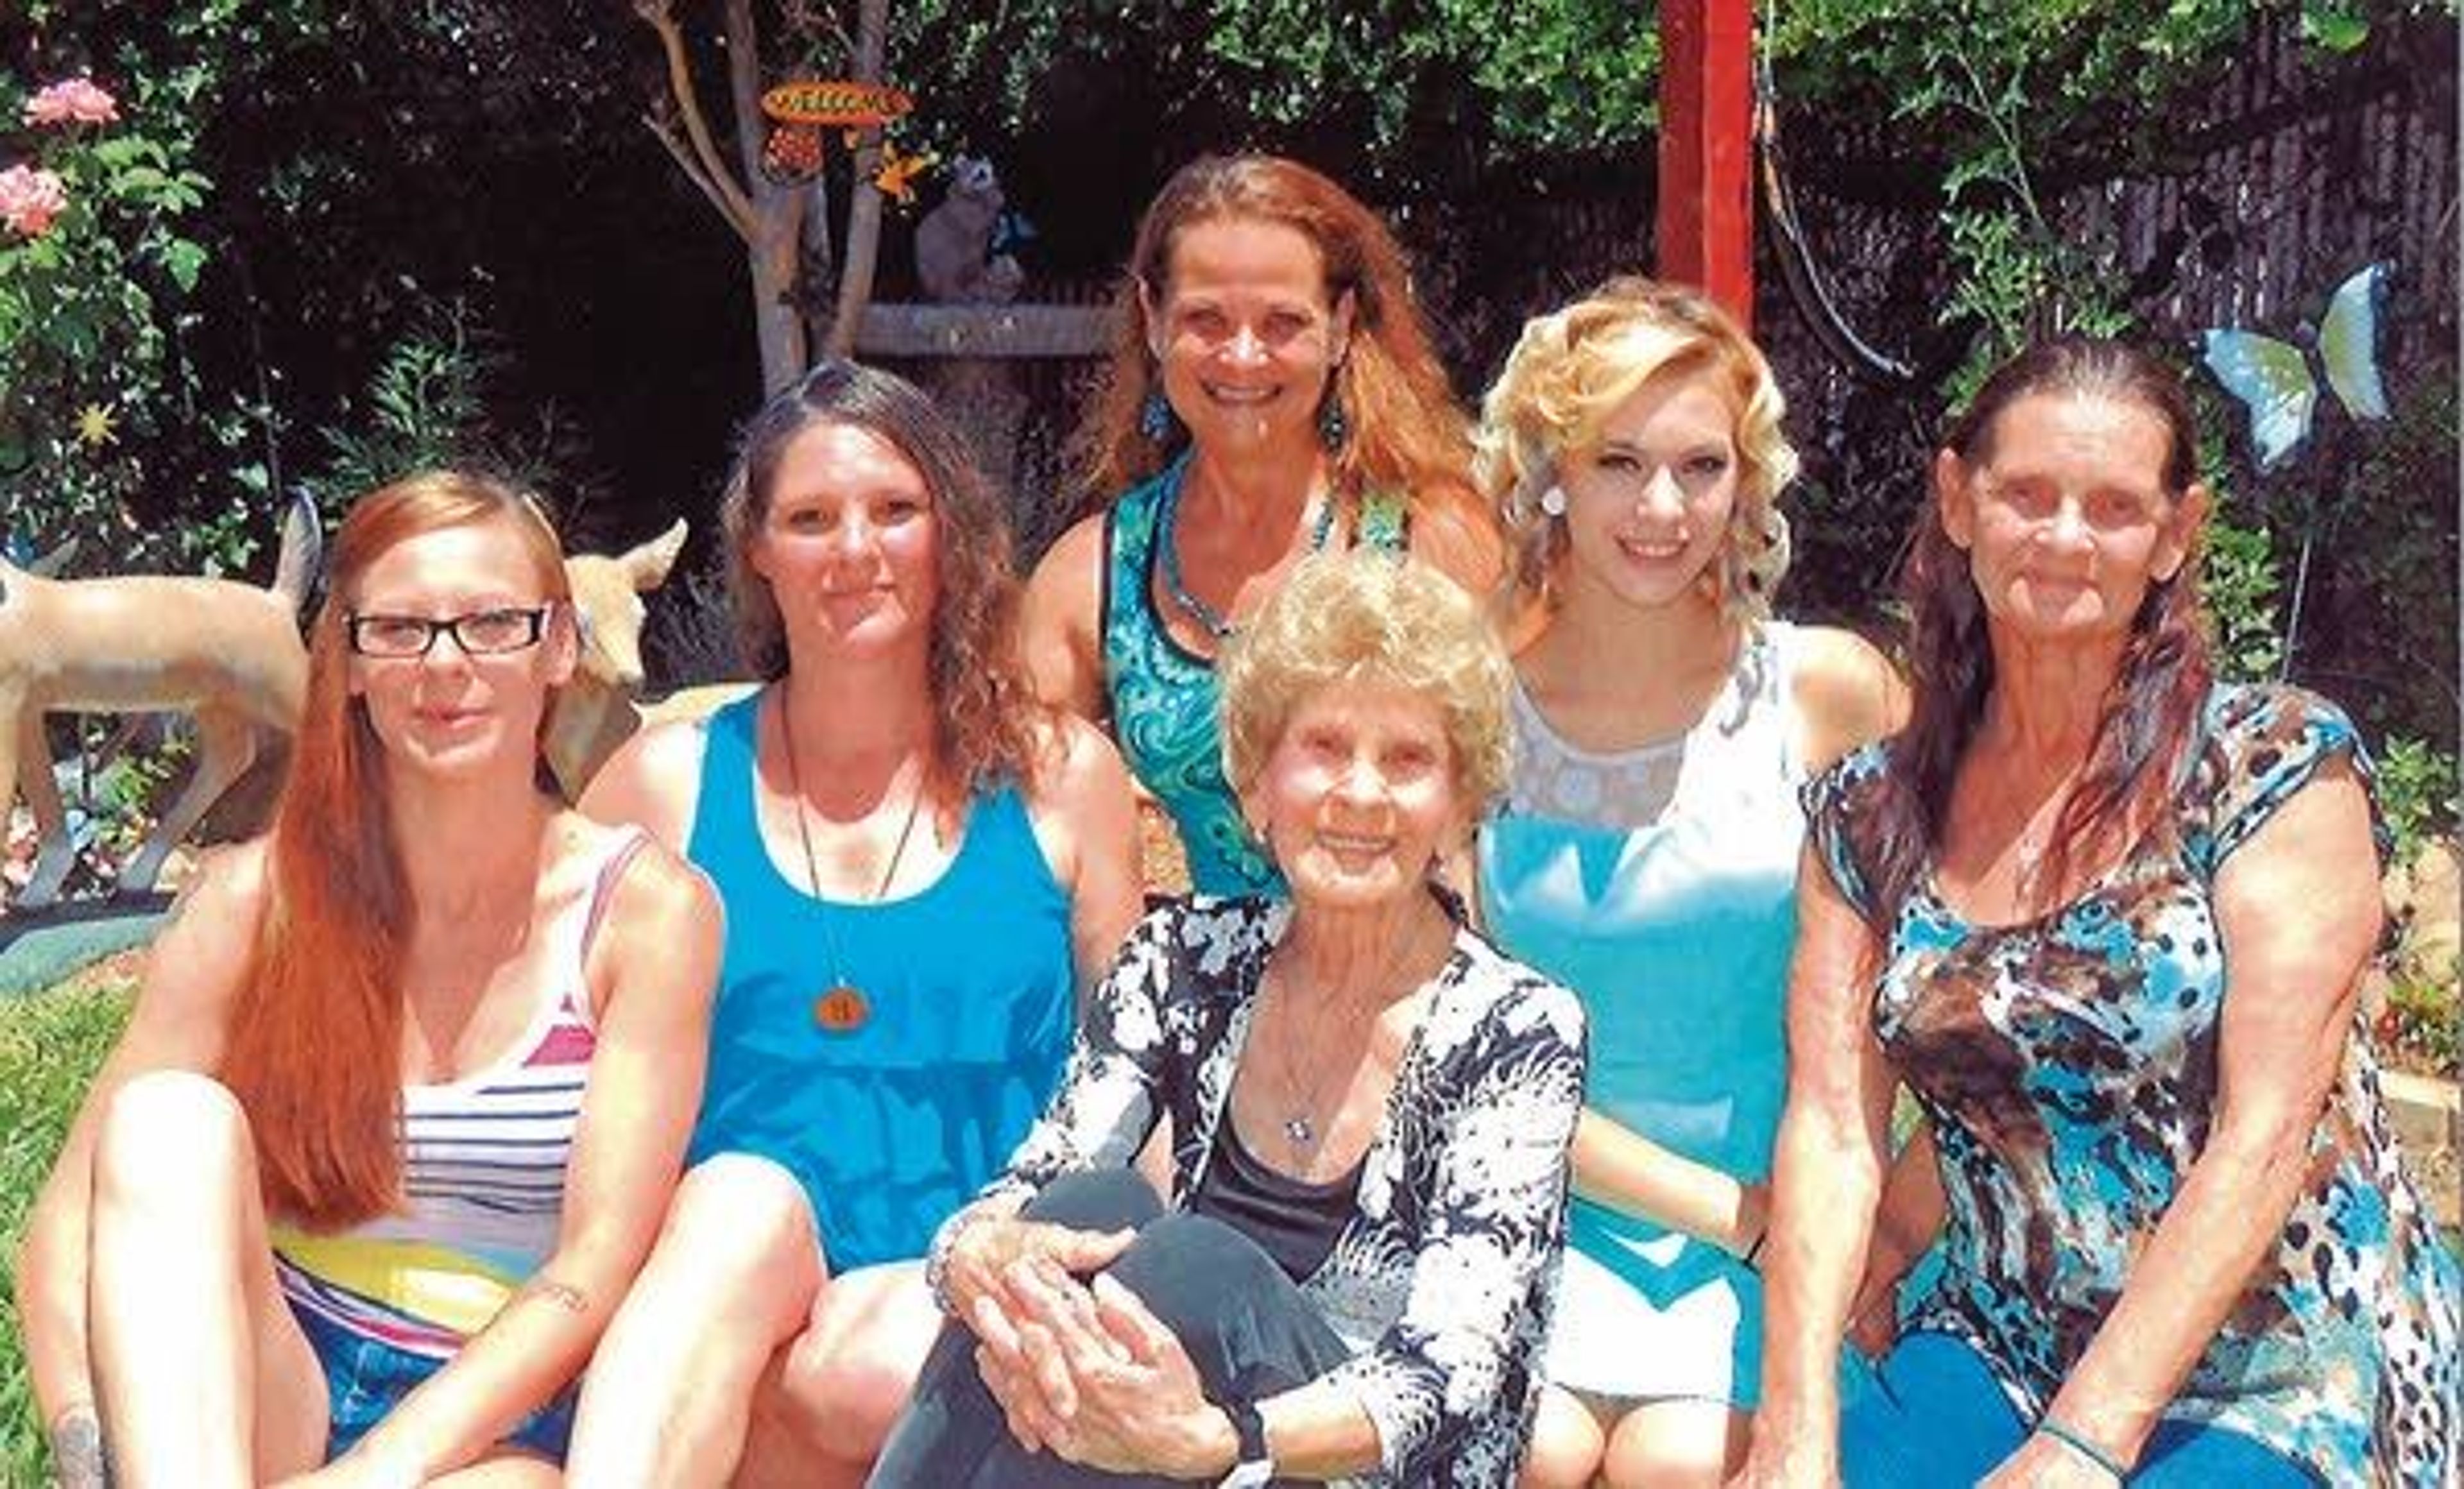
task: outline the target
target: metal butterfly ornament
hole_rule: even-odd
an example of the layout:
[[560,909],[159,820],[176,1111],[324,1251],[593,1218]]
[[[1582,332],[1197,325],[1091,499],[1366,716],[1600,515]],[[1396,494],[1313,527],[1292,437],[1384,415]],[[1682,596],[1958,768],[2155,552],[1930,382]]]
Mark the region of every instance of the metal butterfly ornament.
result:
[[2354,418],[2380,421],[2389,418],[2389,405],[2377,362],[2377,325],[2390,266],[2377,261],[2351,274],[2333,292],[2318,328],[2315,350],[2251,330],[2211,328],[2203,335],[2202,362],[2249,411],[2252,442],[2260,473],[2272,471],[2288,460],[2312,432],[2321,380],[2312,372],[2314,360],[2342,406]]

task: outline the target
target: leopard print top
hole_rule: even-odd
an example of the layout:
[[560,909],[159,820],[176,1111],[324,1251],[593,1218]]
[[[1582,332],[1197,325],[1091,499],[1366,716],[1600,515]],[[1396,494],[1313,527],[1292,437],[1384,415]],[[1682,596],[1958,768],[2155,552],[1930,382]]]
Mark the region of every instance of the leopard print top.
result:
[[[2128,1281],[2130,1265],[2203,1149],[2217,1101],[2219,1019],[2231,985],[2211,891],[2219,865],[2331,759],[2369,772],[2352,724],[2330,704],[2290,687],[2219,687],[2211,696],[2173,834],[2154,836],[2067,907],[2018,926],[1967,924],[1925,877],[1899,912],[1874,996],[1876,1033],[1934,1125],[1948,1208],[1942,1272],[1906,1325],[1958,1335],[1981,1350],[2017,1411],[2038,1417]],[[2329,1483],[2449,1484],[2458,1391],[2458,1274],[2387,1134],[2367,1032],[2356,1026],[2312,1148],[2312,1179],[2263,1262],[2167,1412],[2168,1417],[2237,1430],[2313,1468]],[[1810,831],[1843,895],[1865,909],[1875,792],[1888,764],[1882,747],[1867,746],[1807,788]]]

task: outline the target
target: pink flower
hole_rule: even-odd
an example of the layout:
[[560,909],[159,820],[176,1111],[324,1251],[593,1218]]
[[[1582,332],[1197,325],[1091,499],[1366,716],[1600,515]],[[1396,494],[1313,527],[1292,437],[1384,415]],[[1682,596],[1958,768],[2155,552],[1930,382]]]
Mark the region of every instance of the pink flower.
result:
[[29,239],[45,233],[67,204],[67,195],[61,178],[52,171],[18,164],[0,171],[0,223]]
[[114,122],[118,119],[117,104],[112,96],[84,77],[58,81],[42,89],[27,101],[23,111],[23,121],[30,126],[85,123],[99,124]]

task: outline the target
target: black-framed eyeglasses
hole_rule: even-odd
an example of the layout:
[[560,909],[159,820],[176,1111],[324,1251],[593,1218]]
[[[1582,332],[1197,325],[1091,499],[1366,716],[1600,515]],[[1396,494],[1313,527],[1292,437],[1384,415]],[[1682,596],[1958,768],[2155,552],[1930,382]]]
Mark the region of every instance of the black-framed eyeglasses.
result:
[[426,656],[440,634],[450,634],[465,655],[501,654],[525,649],[540,641],[553,603],[525,607],[498,607],[443,619],[403,615],[351,613],[345,620],[346,636],[352,650],[363,657],[404,659]]

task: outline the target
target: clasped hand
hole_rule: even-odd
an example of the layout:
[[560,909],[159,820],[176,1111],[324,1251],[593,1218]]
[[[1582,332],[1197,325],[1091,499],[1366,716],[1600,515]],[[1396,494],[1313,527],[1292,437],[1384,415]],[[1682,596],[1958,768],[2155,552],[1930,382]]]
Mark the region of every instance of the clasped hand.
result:
[[978,1337],[976,1362],[985,1386],[1003,1410],[1010,1432],[1028,1451],[1048,1451],[1074,1463],[1116,1473],[1138,1472],[1192,1478],[1223,1470],[1231,1435],[1228,1418],[1208,1403],[1195,1369],[1177,1338],[1127,1287],[1105,1274],[1084,1284],[1048,1256],[1028,1254],[1002,1269],[1001,1293],[979,1291],[964,1317]]

